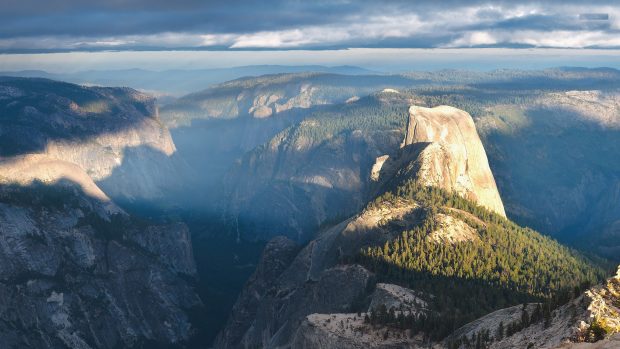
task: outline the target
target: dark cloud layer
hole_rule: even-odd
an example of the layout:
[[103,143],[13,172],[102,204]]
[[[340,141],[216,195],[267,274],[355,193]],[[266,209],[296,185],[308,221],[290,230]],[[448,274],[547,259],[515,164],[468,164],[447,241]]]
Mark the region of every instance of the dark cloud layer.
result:
[[[85,1],[81,0],[3,0],[0,10],[0,51],[8,52],[19,51],[126,49],[166,49],[191,48],[264,49],[374,47],[467,47],[488,46],[511,47],[593,47],[614,48],[619,46],[620,23],[617,17],[620,13],[620,6],[614,1],[573,1],[521,2],[517,4],[513,1],[408,1],[402,0],[380,1],[349,1],[345,0],[323,1],[280,0],[266,1],[230,0],[221,1],[209,0],[132,0]],[[552,37],[544,37],[546,33],[554,33]]]
[[194,33],[243,33],[264,30],[270,30],[310,24],[322,24],[337,21],[342,13],[353,8],[344,9],[342,5],[329,6],[317,4],[304,5],[300,4],[293,5],[274,2],[275,9],[267,5],[255,4],[234,0],[223,3],[200,2],[193,7],[189,6],[189,1],[184,1],[175,6],[157,3],[153,6],[145,4],[141,6],[112,6],[85,8],[78,6],[68,6],[68,1],[55,1],[59,3],[57,7],[49,8],[49,4],[30,12],[25,12],[21,6],[1,12],[0,19],[4,23],[0,28],[0,37],[55,35],[124,35],[151,34],[176,31]]

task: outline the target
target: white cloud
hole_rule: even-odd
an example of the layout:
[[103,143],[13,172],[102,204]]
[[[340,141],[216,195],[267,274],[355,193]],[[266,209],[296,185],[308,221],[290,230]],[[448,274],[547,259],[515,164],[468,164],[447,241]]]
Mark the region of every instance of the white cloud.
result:
[[318,43],[315,30],[307,31],[296,29],[294,30],[263,32],[245,35],[241,35],[234,39],[232,44],[229,46],[232,48],[291,48]]
[[469,32],[465,34],[461,37],[453,41],[445,47],[468,47],[486,45],[491,45],[499,43],[496,37],[488,32],[482,31],[478,31],[474,32]]
[[[172,32],[144,35],[126,35],[107,37],[89,37],[47,36],[0,39],[0,50],[23,49],[55,49],[98,48],[122,49],[134,46],[168,48],[223,46],[237,49],[268,48],[280,49],[318,46],[355,47],[369,45],[381,45],[381,40],[390,40],[401,45],[447,47],[468,47],[486,45],[531,45],[539,47],[578,48],[593,46],[608,47],[620,47],[617,31],[620,31],[620,6],[567,5],[563,6],[536,2],[528,4],[511,5],[505,3],[501,5],[490,4],[457,6],[452,8],[439,7],[441,11],[423,11],[414,7],[402,8],[385,6],[383,13],[343,15],[340,21],[325,24],[301,26],[294,28],[243,33],[180,33]],[[590,30],[585,23],[582,29],[578,23],[566,23],[575,27],[572,31],[564,28],[527,29],[527,18],[535,15],[558,19],[558,23],[562,24],[561,19],[577,21],[579,13],[609,13],[609,29],[598,27]],[[497,23],[509,20],[518,21],[524,19],[522,26],[507,30]],[[532,25],[540,24],[539,28],[545,24],[537,23],[534,17]]]
[[582,31],[578,32],[572,31],[548,31],[544,32],[524,31],[508,34],[508,41],[528,44],[539,47],[579,48],[591,46],[608,47],[620,47],[620,35],[613,33],[608,33],[600,31]]
[[614,48],[620,47],[620,35],[599,31],[569,31],[563,30],[545,31],[519,30],[517,31],[498,31],[492,34],[484,32],[480,32],[466,33],[461,37],[444,46],[447,47],[468,47],[484,45],[501,44],[530,45],[536,47],[567,48],[601,47]]

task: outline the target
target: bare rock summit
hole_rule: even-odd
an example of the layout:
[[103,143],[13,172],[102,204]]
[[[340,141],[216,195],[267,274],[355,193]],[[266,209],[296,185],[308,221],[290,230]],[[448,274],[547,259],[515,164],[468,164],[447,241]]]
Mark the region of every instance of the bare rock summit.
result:
[[409,162],[409,166],[398,166],[402,170],[409,171],[414,170],[416,178],[421,184],[440,187],[446,190],[455,192],[462,196],[479,204],[505,217],[505,210],[489,165],[486,153],[475,127],[472,117],[465,111],[449,106],[441,106],[430,108],[411,106],[409,110],[409,116],[405,139],[401,145],[404,161]]

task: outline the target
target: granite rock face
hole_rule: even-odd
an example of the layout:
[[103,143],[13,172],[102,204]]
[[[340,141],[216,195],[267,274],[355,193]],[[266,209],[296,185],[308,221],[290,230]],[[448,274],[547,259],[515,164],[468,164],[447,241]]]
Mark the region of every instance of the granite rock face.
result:
[[80,349],[95,348],[139,347],[146,345],[179,345],[188,340],[192,332],[186,311],[202,303],[186,280],[194,277],[195,269],[188,230],[183,226],[144,226],[123,213],[108,214],[94,208],[106,206],[81,192],[80,187],[63,181],[61,184],[40,184],[34,187],[3,184],[0,190],[0,293],[3,300],[0,310],[0,341],[7,347],[64,348]]
[[[3,348],[67,348],[76,349],[99,348],[171,347],[182,346],[193,334],[187,311],[202,305],[191,284],[196,272],[188,227],[183,224],[154,225],[129,215],[114,202],[110,197],[147,198],[158,194],[164,178],[171,177],[170,164],[165,161],[176,150],[167,130],[159,121],[153,98],[130,89],[86,87],[40,79],[0,78],[0,298],[0,343]],[[141,156],[141,152],[160,155],[155,157]],[[160,171],[151,171],[155,159]],[[127,157],[135,149],[137,156]]]
[[177,177],[181,164],[175,164],[172,156],[176,150],[170,134],[159,118],[155,99],[149,95],[127,88],[86,87],[44,79],[35,79],[0,77],[0,156],[9,157],[30,154],[42,154],[54,159],[76,164],[112,198],[126,200],[152,199],[160,196],[171,184],[171,178]]
[[[416,178],[421,184],[440,187],[449,191],[453,191],[470,200],[476,202],[505,217],[504,207],[497,188],[484,148],[476,130],[473,120],[467,112],[448,106],[442,106],[431,108],[411,106],[409,110],[409,117],[406,134],[401,146],[406,154],[409,148],[415,149]],[[421,151],[415,145],[424,145]]]
[[344,218],[353,214],[365,203],[369,187],[369,174],[376,154],[382,154],[392,149],[397,149],[403,134],[397,131],[367,131],[357,130],[339,134],[320,142],[304,135],[305,131],[322,128],[327,120],[305,120],[297,126],[298,131],[291,129],[280,133],[269,142],[244,156],[240,164],[234,167],[225,183],[229,193],[226,211],[232,213],[242,221],[252,221],[253,235],[245,238],[270,238],[275,230],[298,242],[305,242],[313,238],[317,228],[325,221]]
[[387,330],[383,328],[377,328],[365,323],[362,317],[353,314],[310,314],[302,324],[297,332],[290,348],[312,349],[316,348],[327,349],[362,349],[369,348],[376,349],[429,348],[421,338],[410,338],[406,332],[398,329]]
[[366,322],[365,318],[370,315],[371,311],[383,305],[388,309],[394,309],[395,313],[412,314],[428,313],[428,303],[412,290],[393,284],[378,283],[370,296],[370,304],[367,310],[356,313],[314,314],[308,315],[296,332],[291,347],[296,348],[373,348],[379,349],[414,348],[427,347],[421,335],[411,336],[407,329],[387,328],[381,326],[374,326]]
[[31,154],[17,156],[0,161],[0,183],[5,185],[10,184],[24,186],[29,186],[36,182],[59,185],[59,184],[66,183],[79,188],[82,193],[93,200],[86,202],[94,204],[91,209],[100,209],[102,214],[113,213],[121,213],[122,211],[93,181],[83,169],[74,163],[56,159],[47,155],[39,154]]
[[485,146],[507,212],[517,222],[558,238],[577,238],[580,246],[618,262],[620,254],[620,171],[616,159],[620,149],[620,144],[617,140],[620,134],[620,92],[615,89],[563,91],[536,94],[534,99],[525,103],[513,103],[506,105],[495,105],[476,119],[476,126]]

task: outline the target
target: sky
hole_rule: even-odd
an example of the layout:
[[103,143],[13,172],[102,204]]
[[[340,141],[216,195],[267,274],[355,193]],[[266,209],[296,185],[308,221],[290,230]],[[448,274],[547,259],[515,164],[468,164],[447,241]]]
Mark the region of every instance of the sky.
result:
[[53,73],[72,73],[91,70],[102,70],[143,69],[157,71],[176,69],[192,70],[197,69],[225,68],[252,65],[318,65],[329,66],[352,65],[378,72],[391,73],[406,71],[431,71],[445,69],[478,70],[489,70],[505,68],[526,69],[538,69],[563,66],[596,67],[608,67],[620,69],[620,50],[580,49],[542,49],[484,48],[432,49],[380,48],[354,48],[333,50],[297,50],[225,51],[119,51],[48,53],[44,54],[20,54],[0,55],[0,71],[41,70]]
[[[109,0],[105,1],[61,0],[2,0],[0,11],[0,69],[52,64],[61,57],[67,63],[74,63],[77,56],[92,62],[104,56],[113,60],[123,57],[137,59],[167,57],[164,53],[154,56],[140,52],[184,52],[176,55],[183,59],[198,60],[202,57],[223,57],[212,65],[225,65],[231,60],[226,57],[238,57],[241,65],[252,64],[251,55],[230,52],[251,52],[262,58],[271,56],[277,58],[272,64],[283,64],[287,57],[297,57],[295,63],[303,61],[303,56],[292,52],[323,51],[310,56],[323,59],[329,56],[336,61],[343,56],[372,52],[376,55],[390,51],[385,49],[416,49],[420,52],[451,52],[455,49],[494,48],[509,52],[513,49],[540,50],[542,57],[549,57],[547,49],[559,49],[568,59],[572,55],[592,57],[581,50],[593,50],[603,56],[617,55],[620,44],[620,2],[612,0],[517,1],[399,0],[332,0],[328,1],[276,0],[251,1],[247,0]],[[93,55],[76,55],[75,52],[98,53]],[[14,64],[20,60],[25,60],[22,65]],[[57,53],[71,53],[64,56]]]

